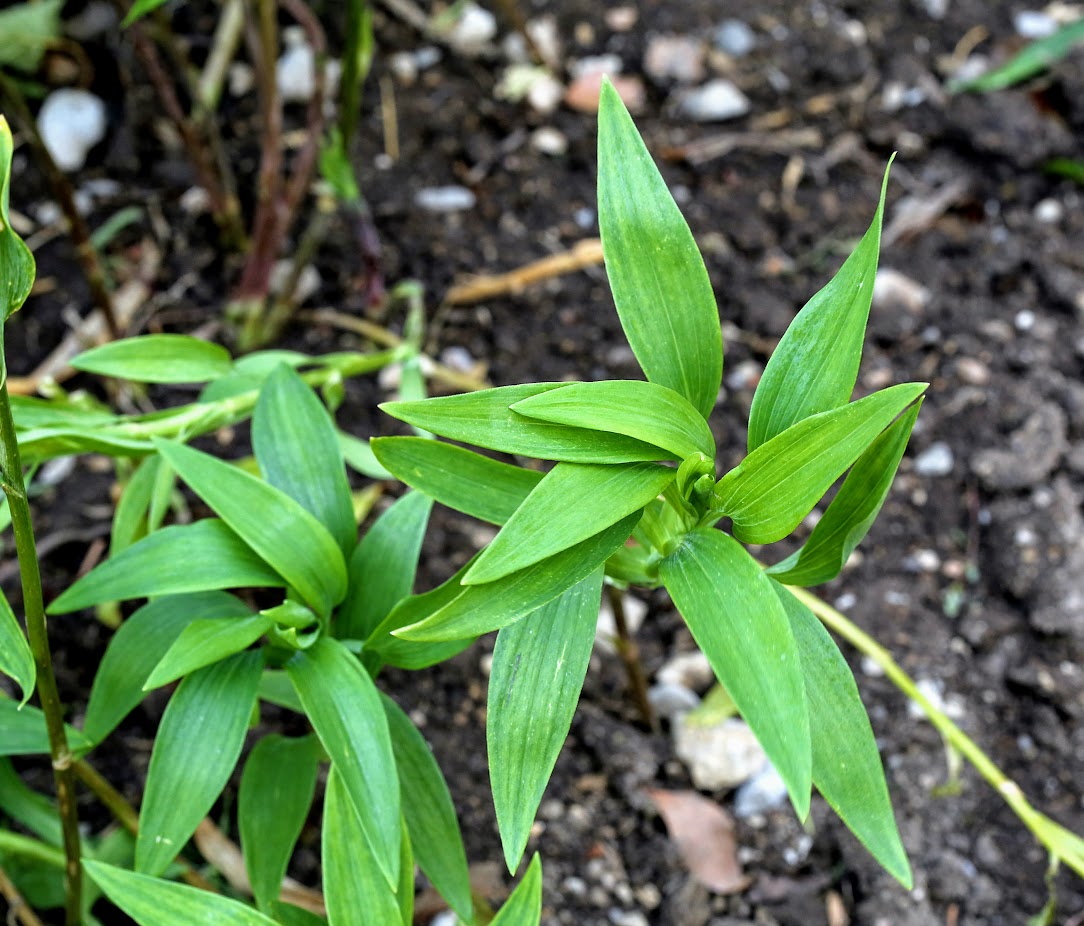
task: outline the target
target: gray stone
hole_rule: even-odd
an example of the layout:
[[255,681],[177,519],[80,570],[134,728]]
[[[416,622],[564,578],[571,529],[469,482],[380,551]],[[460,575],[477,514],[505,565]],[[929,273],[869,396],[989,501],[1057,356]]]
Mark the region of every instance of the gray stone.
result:
[[714,45],[721,51],[733,57],[742,57],[750,53],[755,47],[757,42],[755,33],[749,25],[739,19],[728,19],[721,22],[714,34]]
[[654,35],[649,38],[644,55],[644,71],[649,78],[659,83],[676,82],[686,84],[698,83],[705,78],[704,45],[697,39],[690,36],[676,35]]
[[77,171],[83,167],[88,152],[105,137],[107,126],[106,105],[100,98],[85,90],[73,88],[63,88],[52,92],[43,103],[38,116],[38,126],[43,142],[59,168],[64,171]]
[[1033,487],[1047,480],[1057,467],[1068,448],[1066,415],[1059,406],[1048,402],[1039,406],[1028,418],[1021,427],[1010,435],[1007,448],[991,448],[977,452],[972,458],[971,468],[986,488],[994,490],[1007,490]]
[[442,213],[461,211],[473,208],[476,202],[475,194],[466,187],[450,185],[439,187],[431,187],[422,189],[417,192],[414,198],[415,205],[424,211]]
[[918,455],[914,460],[914,470],[916,474],[925,477],[939,477],[948,475],[952,472],[955,462],[953,452],[947,443],[939,441],[932,444]]
[[678,99],[678,109],[681,114],[696,121],[703,122],[725,121],[742,117],[750,111],[750,102],[743,92],[732,82],[721,78],[712,80],[697,88],[683,92]]
[[775,767],[769,762],[756,774],[740,786],[735,794],[734,813],[739,819],[745,819],[755,815],[764,814],[782,807],[787,801],[787,788]]
[[742,783],[758,772],[767,761],[765,752],[748,725],[740,719],[729,718],[717,724],[703,725],[692,721],[687,716],[679,718],[673,729],[675,753],[687,766],[695,787],[704,790],[715,790],[734,787]]
[[700,705],[700,699],[695,692],[681,685],[675,684],[655,684],[648,691],[648,700],[655,711],[660,715],[672,720],[695,709]]

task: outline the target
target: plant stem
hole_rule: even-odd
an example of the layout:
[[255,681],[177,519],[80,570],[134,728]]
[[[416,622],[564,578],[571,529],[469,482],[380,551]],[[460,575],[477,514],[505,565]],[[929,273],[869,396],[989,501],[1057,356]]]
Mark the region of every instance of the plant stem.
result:
[[646,681],[640,660],[638,647],[628,628],[623,602],[622,591],[615,586],[607,584],[606,587],[613,615],[616,632],[615,646],[624,664],[631,693],[644,721],[655,734],[660,731],[659,721],[648,697]]
[[81,920],[82,873],[80,859],[80,844],[72,765],[73,758],[66,737],[63,721],[63,712],[52,664],[38,563],[30,511],[23,476],[18,444],[6,383],[0,385],[0,476],[8,502],[20,569],[27,633],[37,672],[37,692],[46,722],[64,845],[66,894],[65,919],[67,926],[78,926]]
[[0,893],[5,899],[8,905],[8,924],[17,921],[24,926],[43,926],[42,922],[28,905],[15,885],[7,876],[2,867],[0,867]]

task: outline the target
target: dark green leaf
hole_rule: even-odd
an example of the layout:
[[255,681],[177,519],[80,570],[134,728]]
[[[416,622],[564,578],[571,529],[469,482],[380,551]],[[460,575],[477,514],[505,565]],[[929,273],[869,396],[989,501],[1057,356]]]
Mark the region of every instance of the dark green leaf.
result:
[[467,587],[449,603],[417,623],[402,628],[395,635],[408,640],[431,641],[462,640],[504,627],[521,619],[593,573],[627,539],[640,517],[637,511],[598,534],[547,559],[490,583]]
[[196,620],[239,618],[252,613],[239,599],[222,592],[210,591],[157,598],[135,611],[114,634],[97,669],[92,686],[84,723],[84,732],[94,742],[101,742],[145,696],[143,686],[151,672],[186,626]]
[[237,468],[185,445],[156,440],[155,445],[182,478],[258,555],[287,581],[316,612],[322,615],[342,599],[346,589],[346,568],[342,552],[327,529],[297,502],[285,493]]
[[878,514],[887,496],[921,406],[921,400],[913,405],[875,440],[854,465],[836,495],[802,547],[788,558],[766,570],[779,582],[790,585],[807,586],[829,581],[839,574],[850,555],[865,536]]
[[[0,66],[13,68],[31,75],[38,70],[45,52],[52,44],[60,42],[62,35],[60,15],[64,0],[37,0],[37,2],[20,2],[0,12],[0,36],[4,37],[0,45]],[[6,172],[0,163],[0,176]]]
[[514,412],[542,421],[625,435],[668,450],[681,460],[700,452],[713,460],[715,453],[714,438],[704,418],[682,395],[667,387],[650,382],[624,380],[572,384],[536,395],[516,403],[511,407]]
[[77,581],[52,603],[48,610],[53,614],[67,613],[103,602],[229,588],[282,586],[286,582],[224,523],[217,519],[206,519],[195,523],[164,528],[139,541],[108,560]]
[[54,801],[27,786],[14,768],[9,758],[0,756],[0,811],[12,820],[51,846],[61,847],[63,843],[63,836],[58,809]]
[[151,756],[140,813],[135,862],[137,871],[159,876],[183,848],[224,787],[239,758],[255,700],[263,664],[260,652],[239,653],[187,676],[173,694],[161,720]]
[[651,463],[634,463],[617,465],[558,463],[546,474],[475,562],[463,579],[463,584],[476,585],[488,583],[539,562],[595,535],[628,515],[640,510],[658,496],[675,477],[677,470]]
[[661,578],[701,650],[782,777],[799,817],[804,819],[810,810],[811,756],[809,717],[799,652],[785,611],[777,597],[772,582],[737,541],[715,529],[698,529],[687,534],[680,546],[660,563]]
[[843,406],[849,402],[857,379],[878,262],[882,220],[889,173],[886,167],[879,203],[872,222],[862,239],[829,283],[813,296],[792,321],[768,362],[753,398],[748,433],[748,448],[751,452],[805,418]]
[[542,886],[542,873],[540,856],[536,853],[520,883],[491,922],[489,926],[539,926],[541,918]]
[[382,694],[381,699],[386,714],[398,771],[402,801],[402,812],[418,864],[429,880],[453,910],[468,922],[472,916],[471,887],[466,855],[453,803],[442,773],[425,739],[408,717],[394,701]]
[[0,591],[0,671],[10,677],[19,685],[23,695],[20,705],[24,705],[34,691],[36,679],[36,667],[30,647],[18,620],[2,591]]
[[287,665],[287,670],[313,727],[338,772],[358,814],[360,823],[380,871],[389,885],[398,884],[400,853],[400,802],[399,785],[386,718],[374,683],[357,659],[339,641],[323,636],[311,648],[297,653]]
[[246,760],[238,794],[238,821],[241,845],[253,895],[259,908],[265,911],[278,898],[283,878],[312,804],[322,751],[316,737],[289,738],[276,734],[268,734],[257,743]]
[[598,153],[598,217],[607,274],[623,329],[647,379],[684,395],[706,420],[718,397],[722,373],[722,342],[718,312],[710,279],[691,233],[615,89],[604,80],[600,99]]
[[275,922],[252,908],[240,902],[200,889],[129,871],[99,862],[85,860],[83,864],[86,871],[112,901],[140,926],[249,926],[276,926]]
[[326,926],[327,919],[300,907],[280,901],[273,901],[269,906],[269,911],[278,926]]
[[571,462],[615,463],[674,459],[675,455],[665,450],[620,434],[610,434],[536,421],[511,411],[510,406],[526,398],[568,385],[564,383],[544,383],[501,387],[453,396],[434,398],[416,402],[393,402],[381,404],[381,409],[394,417],[447,438],[502,452],[535,458]]
[[398,601],[410,594],[413,587],[421,545],[426,531],[433,500],[421,493],[410,492],[399,499],[378,518],[358,544],[350,560],[348,570],[349,581],[347,595],[337,613],[336,633],[340,638],[367,639]]
[[813,614],[781,585],[772,583],[777,595],[784,607],[800,653],[805,689],[809,705],[813,783],[841,818],[881,865],[909,890],[912,884],[910,867],[898,833],[875,739],[852,674],[845,660],[829,634]]
[[204,619],[194,620],[186,626],[153,670],[143,686],[145,691],[160,687],[181,677],[246,649],[274,626],[273,619],[262,615],[247,615],[228,619]]
[[1084,17],[1061,26],[1057,31],[1050,35],[1030,43],[1004,64],[969,80],[949,82],[950,92],[972,91],[988,92],[1007,88],[1026,80],[1046,70],[1066,56],[1074,47],[1084,41]]
[[121,24],[125,28],[154,10],[164,5],[168,0],[135,0]]
[[228,351],[222,346],[189,336],[176,334],[156,334],[121,339],[92,348],[74,357],[70,362],[72,367],[82,371],[139,382],[173,384],[202,382],[215,379],[228,374],[232,367],[232,360]]
[[[0,756],[41,754],[48,755],[50,751],[47,730],[44,715],[40,709],[27,705],[20,707],[18,702],[0,695]],[[82,733],[65,725],[69,745],[74,752],[86,752],[92,745]]]
[[489,687],[486,729],[491,787],[506,863],[511,873],[520,865],[539,803],[569,731],[594,644],[603,577],[601,568],[520,622],[505,627],[498,633]]
[[417,437],[386,437],[372,439],[372,449],[377,459],[399,480],[449,507],[493,524],[504,524],[542,478],[541,473],[500,462],[455,445]]
[[837,479],[867,448],[901,411],[925,390],[927,384],[913,383],[893,386],[837,409],[803,419],[752,452],[720,481],[715,490],[715,509],[733,519],[733,535],[745,543],[770,543],[789,535]]
[[293,498],[327,528],[338,544],[345,558],[349,556],[357,540],[357,527],[354,519],[352,501],[335,426],[328,411],[308,385],[285,363],[273,370],[262,387],[252,420],[253,449],[264,480]]

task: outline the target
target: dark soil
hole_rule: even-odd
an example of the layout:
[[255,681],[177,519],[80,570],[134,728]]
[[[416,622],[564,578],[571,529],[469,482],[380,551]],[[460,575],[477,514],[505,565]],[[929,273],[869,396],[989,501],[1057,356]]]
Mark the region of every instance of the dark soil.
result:
[[[669,83],[650,80],[638,125],[656,157],[721,131],[817,129],[822,143],[769,152],[741,148],[698,165],[669,160],[662,167],[700,245],[717,292],[727,345],[726,388],[715,418],[722,466],[739,460],[755,376],[796,310],[829,278],[873,214],[886,160],[895,151],[881,264],[907,279],[876,302],[859,391],[917,379],[931,383],[910,450],[879,520],[844,576],[820,592],[890,649],[909,674],[938,689],[961,725],[1043,810],[1076,832],[1084,832],[1080,768],[1084,768],[1084,383],[1084,214],[1081,188],[1042,171],[1050,157],[1084,157],[1084,48],[1030,86],[985,96],[945,94],[946,61],[970,29],[989,32],[977,51],[997,58],[1021,45],[1011,19],[1025,4],[919,0],[638,4],[636,24],[621,32],[603,7],[556,0],[520,4],[527,16],[556,16],[565,61],[610,52],[638,76],[652,35],[671,32],[710,42],[724,18],[744,18],[758,37],[750,55],[707,63],[740,86],[752,101],[751,115],[722,127],[692,123],[668,104]],[[643,789],[691,786],[666,734],[650,735],[634,710],[617,660],[598,653],[532,842],[544,859],[546,924],[915,926],[1024,923],[1047,902],[1046,852],[969,766],[951,796],[944,744],[891,684],[856,657],[853,665],[877,735],[917,886],[908,893],[883,873],[819,800],[807,835],[787,808],[739,824],[740,855],[752,880],[749,890],[731,897],[712,896],[686,873]],[[361,173],[380,237],[385,280],[419,279],[433,308],[462,274],[505,271],[597,235],[594,213],[595,119],[564,107],[547,117],[494,96],[499,67],[450,52],[409,85],[389,74],[388,56],[424,42],[381,9],[376,23],[380,54],[365,96]],[[147,327],[189,331],[218,314],[234,280],[205,217],[190,217],[177,202],[194,181],[181,154],[155,134],[159,110],[130,52],[101,37],[92,41],[99,90],[112,106],[114,140],[96,151],[78,183],[108,176],[122,185],[91,213],[98,223],[129,202],[147,205],[147,218],[111,245],[118,260],[152,237],[164,254]],[[457,346],[485,365],[492,383],[637,376],[599,267],[472,307],[439,309],[430,337],[435,354]],[[487,784],[484,730],[486,640],[446,665],[420,674],[388,673],[385,684],[423,727],[450,782],[472,863],[501,861]],[[108,479],[84,463],[38,500],[39,533],[77,532],[46,557],[48,595],[58,594],[109,517]],[[38,251],[42,274],[56,285],[10,322],[6,336],[12,373],[25,374],[63,336],[66,309],[87,310],[87,294],[63,238]],[[82,704],[107,633],[84,616],[53,620],[62,689],[72,704]],[[337,226],[317,262],[324,280],[313,304],[366,315],[354,242]],[[160,703],[152,699],[99,765],[135,798]],[[475,549],[477,527],[443,513],[426,545],[422,584],[444,580]],[[639,642],[648,677],[692,640],[663,595],[654,593]],[[361,436],[397,430],[372,407],[385,393],[370,381],[350,384],[338,419]],[[252,96],[229,102],[228,143],[245,171],[256,163]],[[413,203],[417,190],[465,183],[478,197],[474,209],[448,214],[427,213]],[[298,324],[285,343],[314,353],[358,346],[358,340],[326,326]],[[30,216],[47,195],[23,147],[12,205]],[[1082,923],[1084,886],[1071,872],[1057,877],[1058,923]],[[399,160],[383,158],[379,81],[397,101]],[[554,157],[535,150],[530,132],[551,125],[568,139],[568,152]],[[177,22],[199,55],[210,25],[197,4]],[[298,859],[297,875],[313,879],[310,850]]]

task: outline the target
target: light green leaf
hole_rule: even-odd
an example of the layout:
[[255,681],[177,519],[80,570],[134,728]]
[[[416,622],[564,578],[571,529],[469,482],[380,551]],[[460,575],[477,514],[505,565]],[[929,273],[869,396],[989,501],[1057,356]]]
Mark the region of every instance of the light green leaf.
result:
[[806,694],[809,705],[813,783],[845,823],[882,866],[909,890],[912,884],[910,867],[898,833],[876,742],[856,685],[847,663],[827,631],[811,612],[782,586],[773,582],[774,589],[785,610],[799,650]]
[[378,866],[388,884],[393,886],[398,883],[400,854],[400,800],[399,785],[387,722],[376,687],[357,659],[339,641],[323,636],[309,649],[298,652],[287,665],[287,670],[311,723],[338,772],[358,814],[360,822]]
[[348,570],[349,582],[347,594],[336,616],[336,634],[341,638],[366,640],[399,601],[410,594],[414,583],[418,560],[433,501],[422,493],[410,492],[400,498],[378,518],[358,544],[350,560]]
[[419,622],[396,631],[395,635],[408,640],[429,641],[461,640],[499,629],[520,620],[594,572],[628,538],[642,514],[637,511],[603,531],[549,558],[490,583],[465,587],[463,592],[446,605]]
[[354,520],[351,496],[335,426],[326,408],[300,376],[285,363],[273,370],[262,387],[252,418],[252,440],[254,453],[264,480],[293,498],[327,528],[338,544],[345,558],[349,556],[357,541],[357,526]]
[[453,910],[463,919],[469,921],[472,917],[471,887],[466,855],[452,799],[441,771],[425,739],[408,717],[394,701],[382,694],[381,699],[388,722],[399,778],[402,800],[402,812],[418,864],[432,884]]
[[[322,875],[324,896],[329,926],[366,926],[377,923],[388,926],[402,923],[394,882],[391,886],[381,875],[379,860],[374,857],[367,836],[347,787],[333,760],[325,791],[322,840]],[[397,835],[402,839],[401,830]]]
[[151,672],[186,626],[196,620],[241,618],[252,614],[247,606],[234,596],[217,591],[159,597],[135,611],[115,632],[95,673],[84,723],[84,733],[95,743],[102,741],[146,696],[143,687]]
[[[7,120],[0,114],[0,386],[6,382],[6,364],[3,348],[3,326],[7,319],[23,305],[32,288],[36,271],[35,261],[29,249],[10,225],[9,210],[11,161],[13,152],[13,140]],[[8,35],[4,32],[5,40],[0,45],[6,45]]]
[[543,383],[500,387],[459,395],[435,398],[413,402],[388,402],[379,407],[391,416],[444,437],[501,452],[536,458],[569,462],[614,463],[676,459],[675,454],[621,434],[611,434],[537,421],[510,411],[510,405],[543,392],[564,387],[566,383]]
[[504,524],[543,477],[542,473],[501,462],[452,444],[416,437],[385,437],[372,439],[372,448],[377,459],[399,480],[449,507],[493,524]]
[[521,881],[496,916],[491,922],[489,926],[539,926],[541,919],[542,893],[542,873],[540,857],[536,852]]
[[260,910],[270,910],[270,904],[278,898],[289,861],[312,804],[322,751],[316,737],[289,738],[276,734],[268,734],[254,746],[245,763],[238,794],[238,822],[241,846],[254,898]]
[[682,394],[706,420],[718,397],[722,373],[722,341],[718,312],[710,279],[688,226],[612,84],[603,82],[599,109],[598,168],[598,216],[606,269],[621,323],[631,347],[648,379]]
[[[44,713],[38,708],[27,705],[20,707],[18,702],[0,695],[0,756],[29,755],[49,755],[50,749]],[[65,725],[69,747],[77,754],[85,752],[93,745],[80,731]]]
[[149,13],[165,4],[168,0],[135,0],[121,24],[122,27],[126,28]]
[[1027,44],[1015,55],[1002,65],[967,81],[951,81],[948,88],[952,92],[970,91],[989,92],[1011,87],[1048,69],[1062,59],[1076,46],[1084,42],[1084,17],[1063,25],[1052,34]]
[[285,364],[295,369],[313,362],[313,358],[299,352],[284,350],[266,350],[243,355],[235,360],[229,374],[211,382],[199,394],[199,403],[213,403],[236,397],[248,393],[258,393],[268,377],[279,365]]
[[261,653],[246,651],[199,670],[185,678],[173,694],[161,720],[151,756],[140,814],[135,859],[137,871],[159,876],[184,847],[225,786],[239,758],[254,705],[263,664]]
[[497,636],[489,687],[486,729],[491,787],[506,863],[512,873],[520,864],[540,801],[567,736],[583,684],[594,642],[603,577],[601,568],[525,619],[502,629]]
[[627,380],[570,384],[517,402],[512,407],[513,411],[537,420],[600,431],[622,434],[668,450],[682,460],[701,452],[711,459],[716,455],[714,438],[704,418],[680,393],[652,382]]
[[558,463],[546,474],[475,562],[462,581],[465,585],[488,583],[539,562],[597,534],[628,515],[643,508],[660,494],[675,477],[677,470],[651,463],[634,463],[613,465]]
[[143,459],[132,473],[124,487],[114,513],[110,541],[110,557],[115,556],[141,538],[146,535],[147,517],[158,476],[161,460],[160,456],[152,455]]
[[228,374],[232,367],[232,360],[228,351],[220,345],[189,336],[176,334],[156,334],[120,339],[88,350],[74,357],[70,362],[74,368],[86,372],[144,383],[176,384],[205,382]]
[[104,602],[230,588],[282,586],[286,582],[224,523],[217,519],[207,519],[191,524],[164,528],[137,542],[103,563],[74,583],[50,605],[49,613],[62,614]]
[[362,440],[338,430],[337,436],[341,453],[347,465],[359,473],[371,479],[378,480],[387,480],[395,477],[381,465],[374,454],[369,440]]
[[317,613],[324,615],[343,598],[346,590],[346,567],[342,552],[328,530],[297,502],[285,493],[237,468],[195,449],[173,442],[155,441],[155,445],[184,481],[268,564],[286,580]]
[[715,489],[714,510],[732,518],[734,536],[746,543],[765,544],[784,538],[798,525],[836,480],[867,448],[901,411],[924,391],[927,384],[911,383],[891,387],[839,408],[803,419],[752,452],[720,481]]
[[129,871],[99,862],[84,859],[83,868],[103,890],[109,899],[141,926],[276,926],[276,922],[243,903],[204,890]]
[[0,757],[0,811],[15,822],[51,846],[63,846],[63,833],[57,806],[54,801],[29,787],[15,770],[11,760],[6,757]]
[[300,907],[280,901],[273,901],[269,906],[269,911],[278,926],[326,926],[327,920],[323,917]]
[[31,649],[18,620],[4,594],[0,590],[0,671],[10,677],[19,685],[23,696],[19,706],[24,705],[33,693],[36,681],[36,667]]
[[181,677],[246,649],[274,626],[274,621],[269,617],[257,614],[227,619],[204,619],[194,620],[186,626],[153,670],[143,686],[145,691],[160,687]]
[[701,528],[688,533],[679,547],[660,563],[660,576],[697,643],[782,777],[798,816],[804,820],[809,810],[811,774],[810,723],[799,652],[786,613],[777,597],[772,582],[738,542],[718,530]]
[[886,498],[922,404],[920,399],[877,438],[855,463],[836,495],[802,547],[785,560],[769,568],[767,572],[783,584],[802,586],[813,585],[829,581],[839,574],[850,555],[865,536],[876,518]]
[[[13,68],[27,74],[33,74],[38,70],[46,50],[61,39],[60,13],[64,0],[37,0],[37,2],[22,2],[0,12],[0,36],[4,37],[0,45],[0,66]],[[0,175],[6,172],[0,163]]]
[[849,402],[857,379],[878,262],[881,228],[888,178],[886,167],[879,203],[871,225],[859,243],[830,282],[814,295],[796,316],[768,361],[753,398],[748,433],[748,448],[750,453],[804,418],[843,406]]

